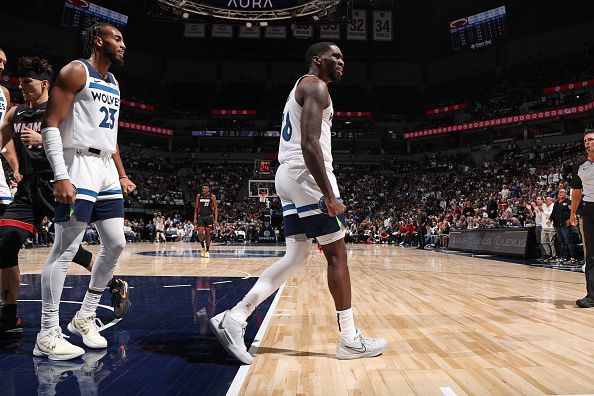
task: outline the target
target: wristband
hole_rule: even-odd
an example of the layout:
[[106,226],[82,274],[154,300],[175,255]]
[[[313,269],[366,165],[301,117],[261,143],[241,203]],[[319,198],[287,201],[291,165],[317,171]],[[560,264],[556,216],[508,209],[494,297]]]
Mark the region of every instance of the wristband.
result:
[[123,176],[119,176],[120,181],[122,179],[126,179],[129,177],[126,175],[121,175]]

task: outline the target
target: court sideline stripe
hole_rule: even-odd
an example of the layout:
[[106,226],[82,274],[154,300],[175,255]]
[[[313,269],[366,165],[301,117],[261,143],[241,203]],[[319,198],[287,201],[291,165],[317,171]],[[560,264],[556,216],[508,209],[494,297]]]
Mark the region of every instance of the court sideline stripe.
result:
[[164,285],[161,287],[165,288],[169,288],[186,287],[190,287],[193,285],[189,284],[180,284],[178,285]]
[[[278,290],[276,295],[272,302],[262,323],[249,350],[250,354],[254,355],[259,347],[262,339],[263,339],[271,320],[276,307],[280,299],[280,297],[285,287],[285,282]],[[242,365],[239,369],[228,390],[225,396],[233,396],[238,395],[250,369],[250,365]]]
[[456,396],[456,393],[449,387],[439,387],[440,391],[442,392],[444,396]]

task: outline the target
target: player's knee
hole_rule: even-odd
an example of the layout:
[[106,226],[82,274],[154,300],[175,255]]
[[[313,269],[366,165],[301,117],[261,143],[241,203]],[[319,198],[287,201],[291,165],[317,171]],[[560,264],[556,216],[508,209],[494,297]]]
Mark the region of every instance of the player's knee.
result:
[[10,226],[0,227],[0,269],[10,268],[18,265],[18,254],[21,248],[23,241],[29,236],[29,232],[19,228]]
[[124,249],[126,245],[126,240],[124,234],[122,233],[123,234],[116,236],[118,237],[113,238],[112,243],[110,243],[109,247],[108,247],[111,252],[118,255],[119,256]]
[[297,238],[294,236],[288,237],[286,241],[287,247],[287,253],[290,253],[291,258],[295,265],[304,265],[308,258],[311,246],[311,240],[306,238],[303,234],[303,238]]

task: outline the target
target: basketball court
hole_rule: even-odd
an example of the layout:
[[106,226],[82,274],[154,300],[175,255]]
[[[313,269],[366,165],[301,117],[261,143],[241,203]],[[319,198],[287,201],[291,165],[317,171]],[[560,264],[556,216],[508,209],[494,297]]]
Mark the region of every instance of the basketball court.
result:
[[[260,306],[250,319],[245,341],[256,358],[252,366],[242,366],[228,356],[207,327],[208,318],[234,305],[254,283],[257,276],[283,252],[283,245],[213,245],[210,259],[200,258],[197,243],[128,244],[117,270],[131,285],[132,310],[120,321],[113,321],[106,292],[98,312],[109,344],[106,350],[88,351],[82,358],[63,363],[32,357],[33,340],[39,326],[40,274],[48,248],[30,249],[22,252],[22,289],[19,308],[25,324],[25,337],[18,348],[0,351],[1,383],[4,395],[57,391],[63,394],[129,393],[134,394],[313,394],[420,395],[587,394],[594,390],[594,342],[589,335],[591,328],[590,312],[575,307],[574,300],[583,295],[583,273],[562,268],[546,268],[475,257],[381,245],[348,245],[356,320],[369,336],[387,338],[388,350],[378,358],[349,361],[335,360],[336,338],[335,311],[326,284],[325,260],[312,245],[307,267]],[[82,268],[72,264],[62,298],[61,326],[65,328],[83,296],[89,277]],[[82,345],[75,336],[69,340]],[[88,246],[95,253],[98,247]]]

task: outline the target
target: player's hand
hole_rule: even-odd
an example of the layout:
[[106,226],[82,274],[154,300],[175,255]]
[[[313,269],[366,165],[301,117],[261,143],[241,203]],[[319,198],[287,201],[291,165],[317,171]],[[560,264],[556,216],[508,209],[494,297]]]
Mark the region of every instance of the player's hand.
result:
[[136,185],[128,178],[122,178],[121,180],[120,178],[120,183],[124,196],[126,197],[131,193],[136,190]]
[[68,179],[60,180],[54,182],[53,187],[53,194],[56,201],[61,203],[70,204],[74,204],[76,197],[76,192],[74,187]]
[[216,229],[218,222],[215,220],[213,223],[213,230]]
[[577,221],[576,214],[571,213],[570,216],[569,221],[568,219],[567,224],[573,226],[577,226]]
[[332,217],[338,216],[346,211],[346,207],[341,200],[336,199],[335,197],[331,197],[330,199],[326,198],[326,206],[328,210],[328,215]]
[[40,133],[33,130],[27,127],[23,127],[21,130],[21,139],[24,145],[31,147],[35,147],[42,146],[42,137]]
[[20,183],[20,182],[22,179],[23,178],[19,171],[17,171],[13,173],[13,175],[14,179],[17,184]]

